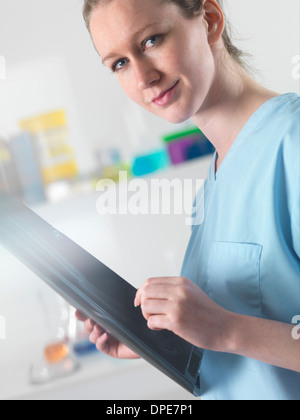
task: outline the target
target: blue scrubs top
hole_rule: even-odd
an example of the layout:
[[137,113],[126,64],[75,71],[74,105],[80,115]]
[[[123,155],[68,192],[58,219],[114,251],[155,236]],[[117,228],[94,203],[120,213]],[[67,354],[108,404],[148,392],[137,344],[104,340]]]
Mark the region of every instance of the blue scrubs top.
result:
[[[233,312],[292,324],[292,318],[300,313],[300,127],[300,95],[289,93],[274,98],[262,105],[250,118],[236,139],[216,174],[215,171],[215,156],[213,160],[203,189],[197,193],[196,216],[200,218],[192,228],[192,234],[185,258],[181,275],[191,280],[223,308]],[[300,399],[300,374],[237,355],[209,351],[205,350],[200,372],[202,399],[251,400],[260,399],[269,400]]]

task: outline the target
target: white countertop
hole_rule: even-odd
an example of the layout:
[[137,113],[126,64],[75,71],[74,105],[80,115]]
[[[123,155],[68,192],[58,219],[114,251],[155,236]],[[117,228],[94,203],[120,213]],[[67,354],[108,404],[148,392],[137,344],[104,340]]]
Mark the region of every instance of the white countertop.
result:
[[[80,359],[80,369],[71,375],[41,386],[32,386],[29,382],[29,365],[40,358],[43,345],[49,336],[45,319],[39,298],[41,294],[50,302],[57,297],[54,292],[5,250],[0,248],[1,273],[0,278],[0,315],[6,320],[6,340],[0,340],[0,399],[164,399],[188,399],[193,397],[167,377],[144,361],[118,361],[97,353]],[[36,212],[136,287],[140,286],[149,277],[160,276],[179,275],[191,228],[185,224],[186,215],[136,215],[100,216],[95,209],[99,193],[94,193],[53,205],[44,205],[34,208]],[[205,178],[211,160],[211,156],[169,169],[159,175],[168,179],[179,178]]]

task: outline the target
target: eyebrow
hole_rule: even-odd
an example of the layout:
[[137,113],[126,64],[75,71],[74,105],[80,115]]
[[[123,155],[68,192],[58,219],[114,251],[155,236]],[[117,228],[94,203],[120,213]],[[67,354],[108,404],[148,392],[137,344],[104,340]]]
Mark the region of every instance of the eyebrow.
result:
[[[138,37],[147,30],[158,25],[158,22],[154,22],[154,23],[149,24],[139,30],[132,35],[132,38],[136,38]],[[103,64],[108,60],[119,55],[120,54],[116,53],[113,52],[108,54],[103,58],[102,59],[102,64]]]

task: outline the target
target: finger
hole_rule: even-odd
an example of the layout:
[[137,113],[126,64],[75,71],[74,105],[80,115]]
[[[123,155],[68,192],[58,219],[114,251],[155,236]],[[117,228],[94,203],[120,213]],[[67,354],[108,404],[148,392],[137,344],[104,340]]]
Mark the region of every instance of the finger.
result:
[[93,328],[92,332],[90,333],[89,338],[90,342],[93,342],[91,343],[96,344],[96,342],[100,335],[98,331],[97,333],[97,330]]
[[134,304],[136,306],[140,306],[141,304],[141,297],[145,290],[151,286],[166,286],[170,287],[170,291],[173,285],[174,286],[181,284],[184,279],[182,278],[184,277],[152,277],[147,280],[138,290],[135,297]]
[[166,315],[170,309],[170,303],[166,300],[160,300],[162,299],[157,300],[151,299],[149,299],[142,303],[141,307],[143,315],[147,321],[148,319],[149,321],[149,317],[153,315]]
[[[176,285],[178,283],[179,279],[180,278],[170,277],[157,277],[155,278],[149,278],[144,284],[141,288],[139,288],[137,292],[135,297],[134,304],[136,307],[141,305],[142,297],[143,293],[147,290],[152,286],[154,291],[155,290],[154,286],[167,286],[172,287],[172,285]],[[152,296],[155,297],[157,296]]]
[[93,320],[89,319],[87,319],[84,323],[85,328],[88,333],[91,333],[93,330],[95,326],[95,324]]
[[139,306],[143,306],[146,301],[149,300],[170,300],[168,301],[174,300],[174,294],[176,290],[173,285],[168,285],[157,284],[155,285],[145,285],[141,290],[140,288],[139,293],[136,300],[136,304]]
[[88,316],[87,316],[78,310],[76,310],[75,314],[76,318],[80,321],[86,321],[88,318]]
[[141,298],[142,292],[142,288],[138,289],[138,290],[136,294],[134,302],[134,306],[137,307],[141,305]]
[[109,348],[109,342],[108,344],[109,337],[107,333],[107,332],[104,333],[99,336],[101,337],[98,337],[95,343],[97,349],[102,352],[107,352],[108,346]]
[[106,331],[98,325],[95,325],[89,337],[90,341],[95,344],[96,344],[96,342],[100,336],[106,333]]
[[153,277],[148,279],[145,283],[146,284],[177,284],[180,279],[182,278],[178,277],[165,276],[163,277]]
[[167,284],[152,284],[144,287],[141,293],[141,302],[142,302],[148,299],[166,300],[170,300],[171,296],[175,289],[173,285]]
[[166,330],[170,329],[168,317],[165,315],[151,315],[148,320],[147,323],[149,329],[157,331],[162,330]]

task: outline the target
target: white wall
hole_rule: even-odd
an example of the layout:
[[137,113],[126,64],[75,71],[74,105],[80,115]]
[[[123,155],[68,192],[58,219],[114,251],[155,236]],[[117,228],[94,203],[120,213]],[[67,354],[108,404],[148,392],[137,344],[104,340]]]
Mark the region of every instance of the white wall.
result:
[[[92,149],[96,147],[106,148],[112,145],[118,146],[127,158],[133,151],[132,141],[138,136],[148,135],[148,143],[153,146],[159,145],[161,133],[173,130],[173,126],[143,111],[138,111],[133,104],[128,115],[128,101],[118,85],[113,75],[103,67],[85,28],[81,14],[82,0],[18,0],[14,1],[0,0],[0,56],[4,57],[6,62],[6,80],[0,80],[0,131],[12,127],[17,119],[54,108],[60,103],[67,109],[70,126],[70,140],[75,148],[82,171],[90,171],[92,164]],[[300,72],[292,62],[299,53],[299,0],[288,0],[284,2],[277,0],[225,0],[227,13],[239,35],[239,45],[245,50],[253,55],[252,63],[260,74],[259,79],[266,85],[280,92],[291,91],[299,91],[299,78],[295,77]],[[27,71],[32,76],[24,77]]]
[[292,91],[300,93],[300,27],[299,23],[300,9],[300,4],[299,0],[262,0],[224,0],[225,9],[227,13],[229,20],[236,31],[237,37],[237,45],[244,51],[252,55],[250,62],[257,72],[256,77],[262,84],[281,93]]

